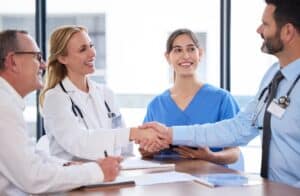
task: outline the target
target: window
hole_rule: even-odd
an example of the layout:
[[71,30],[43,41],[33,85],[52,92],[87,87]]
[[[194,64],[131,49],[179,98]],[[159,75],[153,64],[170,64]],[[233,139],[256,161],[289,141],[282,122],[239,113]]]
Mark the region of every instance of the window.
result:
[[[89,27],[91,37],[91,29],[95,32],[99,31],[104,34],[103,39],[96,48],[98,55],[100,50],[104,49],[103,56],[97,56],[98,61],[104,61],[104,68],[100,69],[104,76],[103,82],[107,84],[116,94],[124,117],[129,126],[137,125],[141,123],[145,114],[145,109],[148,103],[153,96],[159,94],[170,86],[171,77],[169,66],[164,57],[165,45],[168,35],[174,30],[178,28],[189,28],[195,32],[199,32],[200,39],[206,47],[205,56],[199,70],[199,77],[206,82],[219,86],[219,14],[220,6],[218,1],[194,0],[188,0],[183,2],[179,0],[174,0],[154,1],[146,0],[142,1],[138,0],[118,0],[114,1],[106,0],[87,0],[83,3],[79,0],[72,1],[72,6],[69,6],[69,0],[52,0],[47,2],[48,16],[60,15],[78,17],[77,23]],[[87,14],[102,17],[103,21],[98,22],[89,20],[78,20]],[[74,24],[75,20],[63,22],[52,22],[56,24]]]

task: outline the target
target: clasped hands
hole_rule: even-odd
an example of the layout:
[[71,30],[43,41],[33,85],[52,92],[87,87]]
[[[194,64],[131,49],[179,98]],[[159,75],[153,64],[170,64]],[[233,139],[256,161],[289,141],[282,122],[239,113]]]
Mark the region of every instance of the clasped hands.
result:
[[172,133],[171,129],[162,124],[161,124],[157,122],[150,122],[142,125],[137,128],[131,128],[130,135],[130,140],[136,141],[134,142],[138,144],[139,144],[141,149],[144,149],[145,151],[152,152],[156,152],[163,149],[168,148],[169,148],[169,146],[172,142]]

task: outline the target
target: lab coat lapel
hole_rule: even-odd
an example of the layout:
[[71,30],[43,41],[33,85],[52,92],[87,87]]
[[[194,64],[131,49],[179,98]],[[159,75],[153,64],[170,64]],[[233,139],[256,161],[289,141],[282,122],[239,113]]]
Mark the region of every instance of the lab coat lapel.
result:
[[[82,99],[79,93],[79,89],[72,83],[68,77],[66,77],[62,82],[68,94],[72,99],[74,102],[80,109],[83,115],[83,116],[87,116],[86,107],[84,104],[85,103]],[[86,118],[85,118],[86,120],[88,119]]]
[[102,128],[111,128],[111,122],[109,118],[107,116],[107,110],[104,103],[105,99],[105,90],[103,87],[103,86],[96,84],[89,80],[88,81],[90,92],[90,94],[94,103],[96,112],[97,112],[98,118],[100,121],[101,126],[102,124]]

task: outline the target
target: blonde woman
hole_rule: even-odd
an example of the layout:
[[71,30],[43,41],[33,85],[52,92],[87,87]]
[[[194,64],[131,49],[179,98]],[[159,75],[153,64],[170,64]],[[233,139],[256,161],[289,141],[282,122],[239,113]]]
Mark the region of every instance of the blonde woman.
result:
[[[50,54],[46,74],[46,84],[44,89],[41,93],[40,99],[46,133],[49,140],[49,149],[51,154],[68,160],[93,160],[104,156],[104,151],[111,155],[119,155],[122,150],[122,155],[128,155],[132,153],[132,145],[128,142],[137,138],[137,128],[126,129],[118,107],[115,102],[113,92],[105,86],[94,82],[88,78],[88,74],[94,73],[95,69],[94,63],[96,56],[96,51],[86,28],[79,26],[63,26],[56,29],[52,34],[50,40]],[[149,137],[153,132],[152,137],[155,138],[154,131],[147,132]]]

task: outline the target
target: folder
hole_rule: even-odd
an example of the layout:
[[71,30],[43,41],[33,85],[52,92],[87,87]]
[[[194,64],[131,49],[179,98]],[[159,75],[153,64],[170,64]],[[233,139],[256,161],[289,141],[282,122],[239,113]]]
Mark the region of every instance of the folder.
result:
[[230,186],[245,186],[261,184],[261,180],[257,178],[260,178],[258,177],[254,178],[249,176],[239,174],[231,173],[214,173],[216,174],[196,175],[192,175],[196,177],[195,178],[194,181],[210,187]]
[[86,185],[79,188],[83,188],[85,189],[90,188],[95,188],[106,187],[117,186],[126,185],[130,186],[129,185],[133,186],[135,185],[135,181],[133,180],[129,180],[125,179],[123,180],[117,180],[109,182],[106,182],[94,184]]

